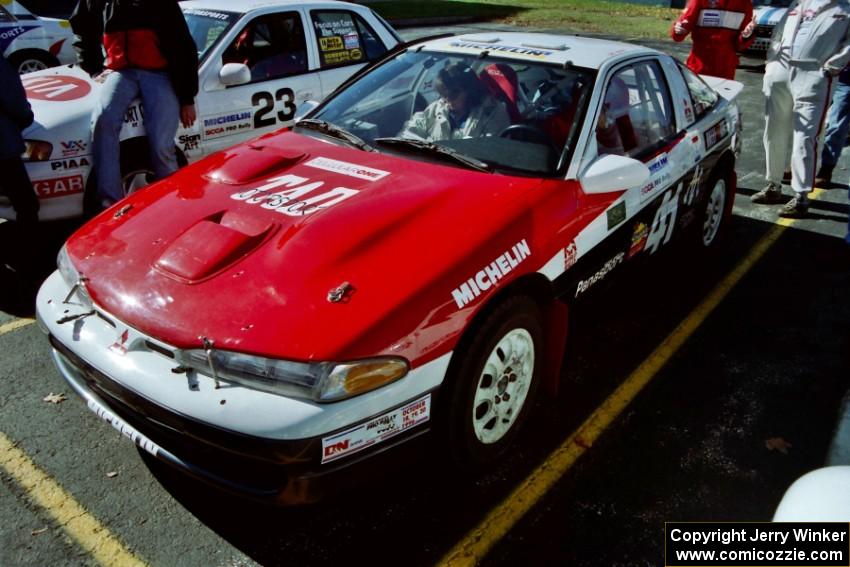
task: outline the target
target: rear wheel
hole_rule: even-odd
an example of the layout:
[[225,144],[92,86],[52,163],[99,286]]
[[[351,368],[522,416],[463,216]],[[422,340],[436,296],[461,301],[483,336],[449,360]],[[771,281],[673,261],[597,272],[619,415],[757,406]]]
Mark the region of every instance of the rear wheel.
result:
[[504,454],[516,436],[534,404],[538,387],[542,357],[543,332],[538,305],[528,296],[515,296],[504,301],[491,311],[474,331],[475,337],[453,363],[448,382],[451,389],[446,409],[447,439],[454,461],[465,468],[475,468],[492,463]]
[[731,210],[731,180],[728,172],[725,168],[713,174],[708,183],[708,192],[702,207],[700,216],[697,226],[699,244],[705,249],[713,248],[722,237],[726,227]]

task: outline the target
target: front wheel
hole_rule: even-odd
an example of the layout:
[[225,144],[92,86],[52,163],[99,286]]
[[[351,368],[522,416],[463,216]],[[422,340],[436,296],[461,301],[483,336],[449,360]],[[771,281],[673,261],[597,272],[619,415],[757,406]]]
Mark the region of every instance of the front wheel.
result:
[[543,335],[538,305],[527,296],[515,296],[504,301],[488,314],[481,325],[474,330],[475,336],[463,352],[456,352],[461,358],[453,362],[448,382],[451,391],[447,408],[447,439],[453,459],[464,468],[475,468],[492,463],[504,454],[516,436],[534,404],[541,372]]
[[24,50],[13,53],[8,57],[8,61],[19,75],[22,75],[56,66],[59,64],[58,60],[48,52],[36,50]]

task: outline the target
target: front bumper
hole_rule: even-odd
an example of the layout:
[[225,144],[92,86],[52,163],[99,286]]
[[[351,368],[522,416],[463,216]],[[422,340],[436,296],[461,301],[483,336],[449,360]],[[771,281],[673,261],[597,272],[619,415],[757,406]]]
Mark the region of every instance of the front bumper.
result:
[[[218,390],[208,376],[171,373],[176,364],[161,344],[133,329],[125,348],[115,350],[112,340],[126,328],[103,312],[59,324],[59,320],[85,308],[63,303],[69,288],[55,272],[38,292],[37,311],[40,327],[49,334],[56,366],[72,388],[85,400],[89,408],[148,453],[189,475],[230,492],[253,499],[288,504],[315,501],[346,480],[368,475],[372,466],[358,466],[366,460],[371,465],[384,460],[387,449],[428,432],[432,397],[446,371],[449,354],[414,370],[404,379],[368,394],[333,404],[313,404],[227,384]],[[404,410],[416,405],[422,410],[412,422]]]

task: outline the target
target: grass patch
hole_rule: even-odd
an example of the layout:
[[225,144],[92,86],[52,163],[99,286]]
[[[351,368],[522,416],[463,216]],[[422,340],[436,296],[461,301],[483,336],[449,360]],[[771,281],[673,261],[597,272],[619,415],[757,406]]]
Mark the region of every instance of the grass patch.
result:
[[392,0],[370,4],[372,8],[389,20],[446,16],[467,17],[527,27],[560,28],[579,33],[603,33],[629,38],[668,38],[669,27],[681,11],[677,9],[597,0],[489,0],[485,2],[471,2],[435,0],[416,2]]

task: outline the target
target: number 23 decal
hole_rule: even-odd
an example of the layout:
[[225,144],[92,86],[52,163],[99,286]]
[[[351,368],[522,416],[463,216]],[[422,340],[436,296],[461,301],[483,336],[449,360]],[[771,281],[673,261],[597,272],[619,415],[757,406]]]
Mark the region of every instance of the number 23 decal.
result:
[[[291,88],[281,88],[276,91],[274,96],[269,92],[262,91],[254,93],[251,100],[253,106],[260,107],[254,115],[254,129],[274,126],[278,120],[282,122],[286,122],[293,119],[296,111],[295,96]],[[276,101],[282,102],[282,109],[277,112],[277,120],[272,116],[266,116],[274,111]]]

